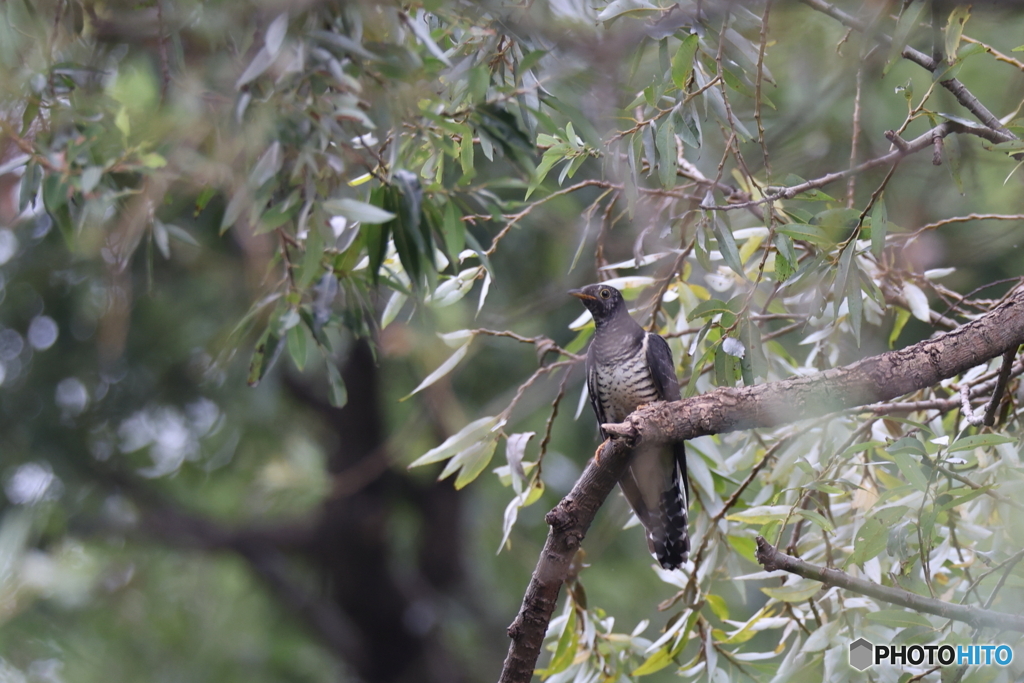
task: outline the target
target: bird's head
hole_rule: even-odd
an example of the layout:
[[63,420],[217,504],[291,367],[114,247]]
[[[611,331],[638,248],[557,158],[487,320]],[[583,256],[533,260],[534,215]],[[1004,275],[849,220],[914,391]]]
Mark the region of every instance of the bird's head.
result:
[[627,314],[625,302],[621,293],[618,289],[605,284],[594,284],[578,289],[570,290],[569,294],[580,299],[593,316],[596,325],[612,319],[619,314]]

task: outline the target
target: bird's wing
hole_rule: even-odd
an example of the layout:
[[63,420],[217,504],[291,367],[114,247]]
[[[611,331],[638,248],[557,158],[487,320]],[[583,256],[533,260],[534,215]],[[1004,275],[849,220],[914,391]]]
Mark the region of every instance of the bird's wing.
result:
[[[680,400],[680,390],[671,351],[665,339],[655,333],[647,332],[647,362],[655,385],[662,400],[671,401]],[[675,462],[675,466],[679,468],[679,477],[683,487],[684,501],[688,502],[689,497],[688,480],[684,445],[681,441],[672,445]]]
[[[687,527],[687,514],[689,491],[684,442],[680,442],[637,454],[622,482],[622,488],[647,529],[650,548],[664,567],[671,568],[684,562],[689,550]],[[660,335],[648,332],[646,339],[646,360],[660,399],[673,402],[681,397],[670,347]],[[635,499],[642,499],[646,515],[641,514]]]
[[593,343],[588,351],[585,364],[587,387],[591,405],[597,419],[597,424],[602,441],[608,437],[600,426],[607,422],[606,416],[598,398],[597,377],[597,365],[594,358]]
[[665,339],[655,333],[647,332],[647,361],[653,379],[661,399],[667,401],[680,400],[680,390],[670,349]]

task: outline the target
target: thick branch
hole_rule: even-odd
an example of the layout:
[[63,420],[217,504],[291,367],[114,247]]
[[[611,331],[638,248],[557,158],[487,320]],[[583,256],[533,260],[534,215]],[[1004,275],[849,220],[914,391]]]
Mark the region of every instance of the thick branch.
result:
[[625,424],[603,425],[606,433],[656,441],[680,441],[703,435],[755,428],[768,428],[853,407],[889,400],[928,387],[1003,354],[1024,342],[1024,292],[1024,287],[1016,291],[990,313],[947,333],[911,346],[864,359],[850,365],[809,376],[741,388],[725,387],[685,401],[657,404],[633,413]]
[[854,577],[840,570],[817,566],[781,552],[762,537],[758,535],[756,557],[759,563],[769,572],[781,570],[860,594],[917,611],[971,624],[974,628],[987,627],[1024,633],[1024,617],[971,606],[960,605],[922,596],[900,589],[890,587]]
[[524,683],[530,680],[561,585],[568,574],[571,562],[597,511],[626,468],[627,453],[639,440],[680,441],[710,434],[761,427],[773,427],[830,412],[891,399],[924,388],[961,373],[1024,343],[1024,288],[1020,288],[988,314],[953,331],[897,351],[893,351],[810,376],[744,388],[724,388],[683,401],[656,404],[633,413],[625,424],[604,425],[605,432],[630,437],[605,443],[600,460],[591,462],[571,492],[547,517],[551,529],[523,601],[522,609],[508,630],[512,641],[500,679],[501,683]]
[[561,587],[570,570],[570,565],[598,510],[626,470],[630,450],[625,440],[607,441],[603,446],[600,457],[591,461],[571,491],[545,518],[551,529],[528,587],[519,613],[507,630],[512,642],[499,679],[501,683],[525,683],[531,680],[547,628],[556,605]]

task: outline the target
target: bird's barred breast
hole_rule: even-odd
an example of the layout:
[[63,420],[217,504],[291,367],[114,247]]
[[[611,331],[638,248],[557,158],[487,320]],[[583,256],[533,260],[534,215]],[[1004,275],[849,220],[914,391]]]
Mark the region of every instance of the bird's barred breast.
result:
[[618,360],[607,364],[603,364],[596,378],[599,402],[606,407],[607,414],[606,419],[618,422],[622,421],[639,406],[660,400],[646,361],[646,354],[640,353],[629,358]]

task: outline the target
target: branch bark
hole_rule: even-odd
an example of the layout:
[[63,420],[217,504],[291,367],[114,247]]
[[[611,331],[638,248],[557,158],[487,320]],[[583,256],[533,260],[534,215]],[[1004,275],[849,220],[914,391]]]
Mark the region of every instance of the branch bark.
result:
[[1024,617],[971,606],[960,605],[922,596],[900,589],[890,587],[854,577],[840,570],[817,566],[781,552],[762,537],[758,535],[756,557],[766,571],[786,571],[808,579],[819,581],[828,586],[834,586],[917,611],[971,624],[974,628],[987,627],[1024,633]]
[[626,438],[614,438],[604,445],[600,460],[591,462],[571,492],[546,518],[551,528],[519,613],[509,629],[511,643],[500,679],[501,683],[526,683],[532,677],[546,630],[571,563],[597,511],[625,469],[630,450],[642,441],[680,441],[704,435],[747,429],[773,427],[840,410],[897,398],[961,373],[1024,343],[1024,288],[1019,288],[989,313],[957,329],[913,345],[810,376],[740,388],[724,387],[692,399],[651,405],[632,414],[626,423],[603,425],[606,432]]

